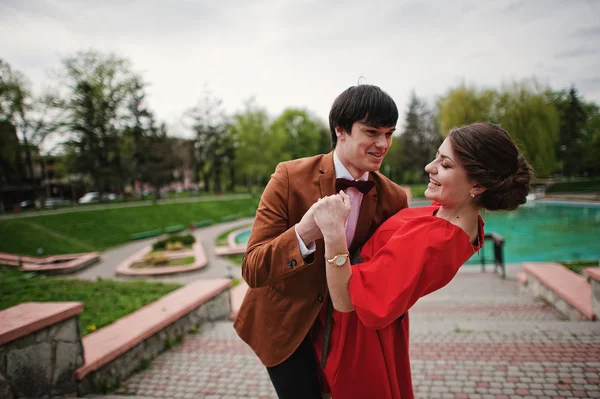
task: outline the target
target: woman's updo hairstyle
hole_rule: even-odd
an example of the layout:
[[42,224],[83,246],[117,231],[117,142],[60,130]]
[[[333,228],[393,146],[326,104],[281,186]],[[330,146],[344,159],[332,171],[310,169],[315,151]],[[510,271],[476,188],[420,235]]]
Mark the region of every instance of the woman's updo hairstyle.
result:
[[530,190],[530,183],[533,174],[531,168],[507,132],[499,126],[489,123],[475,123],[452,129],[449,133],[448,137],[455,153],[470,178],[478,182],[486,190],[474,198],[475,203],[483,208],[490,210],[514,210],[520,205],[525,203]]

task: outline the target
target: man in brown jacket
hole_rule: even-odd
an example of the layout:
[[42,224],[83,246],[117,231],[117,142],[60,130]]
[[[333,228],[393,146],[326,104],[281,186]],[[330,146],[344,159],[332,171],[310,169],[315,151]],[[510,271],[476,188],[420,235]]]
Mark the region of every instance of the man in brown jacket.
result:
[[[279,163],[262,196],[242,264],[242,274],[249,287],[234,324],[237,333],[254,351],[266,367],[279,398],[320,399],[321,395],[318,377],[318,367],[309,334],[315,323],[327,324],[327,311],[328,295],[324,267],[333,267],[334,260],[325,260],[322,236],[314,221],[310,207],[320,198],[344,190],[351,198],[352,209],[347,221],[346,234],[351,254],[355,254],[381,223],[407,205],[407,197],[402,189],[378,172],[391,143],[398,117],[398,110],[392,98],[378,87],[370,85],[360,85],[351,87],[339,95],[332,106],[329,118],[333,151],[328,154]],[[340,254],[341,261],[348,254]]]

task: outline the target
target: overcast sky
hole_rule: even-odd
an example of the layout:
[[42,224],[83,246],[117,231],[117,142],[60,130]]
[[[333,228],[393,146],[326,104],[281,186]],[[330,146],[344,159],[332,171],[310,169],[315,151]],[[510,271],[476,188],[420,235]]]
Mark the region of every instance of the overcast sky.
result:
[[411,90],[431,101],[463,81],[483,86],[499,87],[503,81],[534,77],[558,90],[574,83],[587,100],[600,102],[600,0],[384,0],[110,0],[0,0],[0,57],[28,76],[37,89],[49,83],[46,71],[58,67],[63,56],[84,49],[97,49],[128,57],[149,84],[149,103],[159,118],[176,127],[184,110],[196,104],[206,84],[215,95],[223,99],[226,110],[232,112],[242,108],[244,100],[252,96],[274,116],[287,107],[306,107],[325,121],[334,97],[362,77],[364,82],[379,85],[394,97],[403,115]]

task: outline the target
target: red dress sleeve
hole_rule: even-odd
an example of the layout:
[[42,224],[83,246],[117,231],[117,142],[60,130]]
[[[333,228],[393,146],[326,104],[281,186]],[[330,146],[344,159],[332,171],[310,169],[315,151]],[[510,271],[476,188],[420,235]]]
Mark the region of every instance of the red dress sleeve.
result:
[[[353,265],[349,288],[350,296],[358,317],[367,328],[378,329],[384,328],[410,309],[419,298],[441,288],[451,281],[459,269],[474,253],[467,234],[458,227],[443,219],[431,216],[412,219],[395,231],[391,238],[369,259],[365,257],[365,263]],[[377,240],[376,234],[371,238]]]

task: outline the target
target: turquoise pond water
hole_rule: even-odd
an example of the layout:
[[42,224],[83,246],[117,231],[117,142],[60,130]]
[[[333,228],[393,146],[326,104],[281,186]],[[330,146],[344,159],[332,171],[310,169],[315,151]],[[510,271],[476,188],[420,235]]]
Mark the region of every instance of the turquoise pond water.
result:
[[[538,202],[523,206],[513,212],[489,212],[484,215],[486,233],[496,232],[503,236],[505,240],[504,253],[505,263],[516,263],[526,261],[559,261],[600,260],[600,206],[594,204],[586,205],[563,203],[544,203]],[[236,243],[246,243],[250,234],[250,229],[236,236]],[[489,240],[487,244],[481,251],[489,260],[492,256],[493,247]],[[479,254],[475,254],[467,263],[472,264],[479,264]]]
[[251,229],[249,229],[240,233],[235,236],[235,240],[236,244],[245,244],[248,242],[250,234]]

